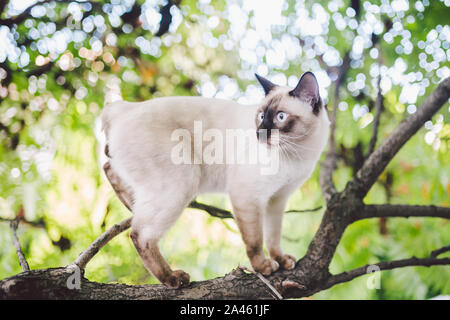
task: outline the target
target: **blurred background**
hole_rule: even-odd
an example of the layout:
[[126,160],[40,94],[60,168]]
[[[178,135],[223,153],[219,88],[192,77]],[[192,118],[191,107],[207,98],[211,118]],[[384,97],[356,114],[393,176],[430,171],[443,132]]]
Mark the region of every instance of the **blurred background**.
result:
[[[383,95],[379,140],[383,139],[406,117],[416,112],[420,104],[442,79],[450,76],[450,0],[383,0],[379,1],[337,0],[324,1],[262,0],[146,0],[67,1],[1,0],[0,8],[0,280],[21,272],[7,219],[22,218],[18,231],[23,250],[32,269],[69,265],[105,229],[131,215],[116,197],[100,169],[101,158],[98,141],[100,131],[98,118],[104,103],[117,100],[140,101],[162,96],[195,95],[235,100],[244,104],[258,103],[263,97],[263,91],[255,81],[255,72],[280,85],[294,86],[303,72],[312,70],[318,78],[322,96],[331,111],[333,104],[338,108],[337,144],[339,156],[338,169],[334,176],[337,187],[342,188],[360,166],[370,141],[378,91]],[[448,102],[401,150],[365,199],[366,203],[389,203],[450,205],[449,108]],[[338,272],[380,261],[427,255],[432,250],[450,243],[450,225],[447,220],[435,218],[392,219],[358,221],[347,229],[331,265],[331,272]],[[215,218],[200,210],[187,209],[161,243],[161,248],[173,269],[184,269],[195,281],[224,275],[239,264],[250,266],[234,220]],[[450,294],[450,267],[436,266],[431,268],[408,268],[382,272],[379,290],[368,289],[365,276],[316,294],[311,299],[423,299]],[[86,276],[90,281],[147,284],[158,283],[145,269],[126,231],[113,240],[94,257],[87,267]],[[321,220],[323,209],[312,213],[290,213],[285,215],[282,242],[283,250],[299,258],[303,256]],[[307,209],[324,206],[316,169],[313,176],[290,200],[288,209]],[[228,198],[220,195],[203,195],[198,201],[231,210]],[[347,66],[347,72],[339,78],[343,66]]]

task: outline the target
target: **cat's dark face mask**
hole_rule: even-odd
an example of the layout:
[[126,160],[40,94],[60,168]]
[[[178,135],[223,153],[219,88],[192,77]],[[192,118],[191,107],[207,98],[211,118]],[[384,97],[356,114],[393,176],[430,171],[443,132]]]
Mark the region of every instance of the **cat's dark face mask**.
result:
[[276,128],[275,127],[273,121],[273,111],[269,108],[267,108],[263,114],[262,117],[263,117],[262,121],[258,127],[256,133],[258,140],[266,141],[270,139],[272,129]]
[[310,72],[306,72],[301,77],[296,87],[291,91],[284,89],[276,90],[280,87],[260,76],[255,74],[265,92],[266,98],[256,114],[256,134],[259,141],[271,144],[272,140],[276,141],[289,139],[290,144],[301,142],[296,140],[306,137],[311,127],[317,120],[322,104],[319,94],[319,89],[317,81],[314,75]]

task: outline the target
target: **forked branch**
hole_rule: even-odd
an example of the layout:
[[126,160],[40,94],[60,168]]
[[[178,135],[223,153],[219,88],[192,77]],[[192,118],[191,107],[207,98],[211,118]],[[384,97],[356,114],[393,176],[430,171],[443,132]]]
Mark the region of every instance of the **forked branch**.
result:
[[415,113],[406,118],[393,132],[369,157],[364,163],[360,170],[356,174],[355,181],[357,185],[357,189],[358,196],[362,199],[367,193],[376,181],[378,177],[401,148],[422,126],[428,120],[447,102],[450,97],[450,76],[442,81],[436,89],[428,97],[422,104]]

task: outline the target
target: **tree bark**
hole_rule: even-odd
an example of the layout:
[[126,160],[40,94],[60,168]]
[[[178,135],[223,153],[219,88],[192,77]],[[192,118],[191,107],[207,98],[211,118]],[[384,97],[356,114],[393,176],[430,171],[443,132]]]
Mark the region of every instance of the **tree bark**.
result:
[[[274,299],[271,289],[253,273],[247,273],[238,268],[223,277],[204,281],[192,282],[187,288],[177,289],[169,289],[163,285],[142,285],[108,284],[92,282],[82,276],[80,280],[80,288],[69,289],[67,283],[74,274],[69,268],[57,268],[53,269],[34,270],[21,273],[15,276],[0,281],[0,299],[116,299],[120,300],[151,299],[163,300],[168,299]],[[286,278],[301,280],[301,276],[297,278],[296,271],[278,272],[266,279],[282,294],[283,298],[308,296],[315,292],[301,285],[296,286],[289,283],[283,287],[283,282]]]

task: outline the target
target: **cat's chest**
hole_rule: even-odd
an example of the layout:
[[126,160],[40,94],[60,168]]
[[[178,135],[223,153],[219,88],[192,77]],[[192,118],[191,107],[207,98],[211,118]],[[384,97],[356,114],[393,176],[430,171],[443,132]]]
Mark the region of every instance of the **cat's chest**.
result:
[[312,172],[314,167],[314,163],[304,161],[306,162],[293,164],[281,166],[279,172],[271,178],[267,177],[267,181],[273,186],[273,194],[281,190],[294,188],[294,189],[298,187],[305,182],[306,179],[310,176]]

